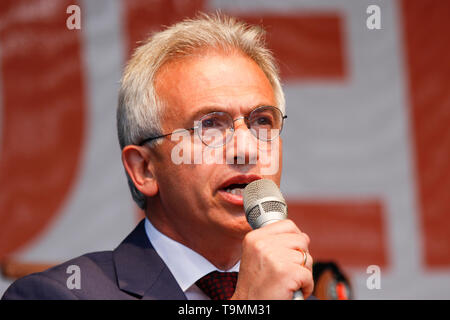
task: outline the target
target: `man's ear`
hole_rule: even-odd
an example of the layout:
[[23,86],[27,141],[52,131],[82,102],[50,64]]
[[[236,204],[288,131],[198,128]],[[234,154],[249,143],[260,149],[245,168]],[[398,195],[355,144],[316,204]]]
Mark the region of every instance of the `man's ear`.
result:
[[143,147],[132,145],[127,145],[122,151],[122,161],[127,172],[129,176],[132,180],[135,186],[140,192],[149,197],[155,196],[158,192],[158,185],[155,177],[153,173],[153,167],[150,161],[150,152]]

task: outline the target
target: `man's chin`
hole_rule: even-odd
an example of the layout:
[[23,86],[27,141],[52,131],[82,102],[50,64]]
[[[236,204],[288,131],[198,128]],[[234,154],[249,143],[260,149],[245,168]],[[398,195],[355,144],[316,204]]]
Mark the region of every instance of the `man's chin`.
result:
[[251,227],[248,223],[246,219],[245,215],[243,211],[241,211],[235,215],[230,219],[226,221],[223,221],[222,226],[226,229],[228,234],[232,235],[234,237],[241,239],[249,232],[253,230],[252,229]]
[[246,218],[245,212],[242,204],[235,204],[232,202],[225,201],[219,196],[220,209],[215,213],[217,224],[222,228],[227,230],[227,233],[232,233],[241,237],[245,236],[245,234],[252,230]]

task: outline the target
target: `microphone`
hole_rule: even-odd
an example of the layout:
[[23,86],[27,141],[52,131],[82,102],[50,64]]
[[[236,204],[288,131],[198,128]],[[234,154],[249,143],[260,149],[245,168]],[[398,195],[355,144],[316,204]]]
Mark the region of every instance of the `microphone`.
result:
[[[248,222],[253,229],[257,229],[264,226],[277,221],[287,219],[287,207],[286,202],[281,193],[277,185],[273,181],[266,179],[260,179],[250,183],[244,188],[243,195],[243,201],[246,217]],[[299,290],[294,293],[293,300],[304,300],[303,293]]]

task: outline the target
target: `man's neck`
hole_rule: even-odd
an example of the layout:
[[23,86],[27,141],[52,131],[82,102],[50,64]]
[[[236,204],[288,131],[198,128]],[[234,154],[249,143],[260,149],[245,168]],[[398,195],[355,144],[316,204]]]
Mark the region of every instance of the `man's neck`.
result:
[[167,223],[162,222],[160,219],[155,219],[155,215],[146,215],[155,228],[160,232],[170,238],[180,243],[201,255],[216,267],[221,270],[227,270],[233,267],[241,259],[242,245],[242,239],[227,235],[223,235],[216,231],[212,230],[208,232],[204,230],[190,230],[188,238],[184,236],[185,233],[179,231],[172,227]]

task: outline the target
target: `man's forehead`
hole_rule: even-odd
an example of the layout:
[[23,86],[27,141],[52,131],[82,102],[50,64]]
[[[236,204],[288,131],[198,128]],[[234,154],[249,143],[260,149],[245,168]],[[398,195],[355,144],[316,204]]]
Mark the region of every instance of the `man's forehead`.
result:
[[[240,113],[244,114],[261,105],[274,105],[275,101],[273,89],[269,81],[263,72],[252,59],[242,55],[234,56],[225,56],[218,54],[206,56],[196,56],[172,62],[165,66],[158,78],[157,89],[161,98],[166,101],[165,107],[172,110],[165,110],[170,114],[174,113],[189,118],[215,111],[224,111],[231,114]],[[217,65],[223,62],[222,66]]]

